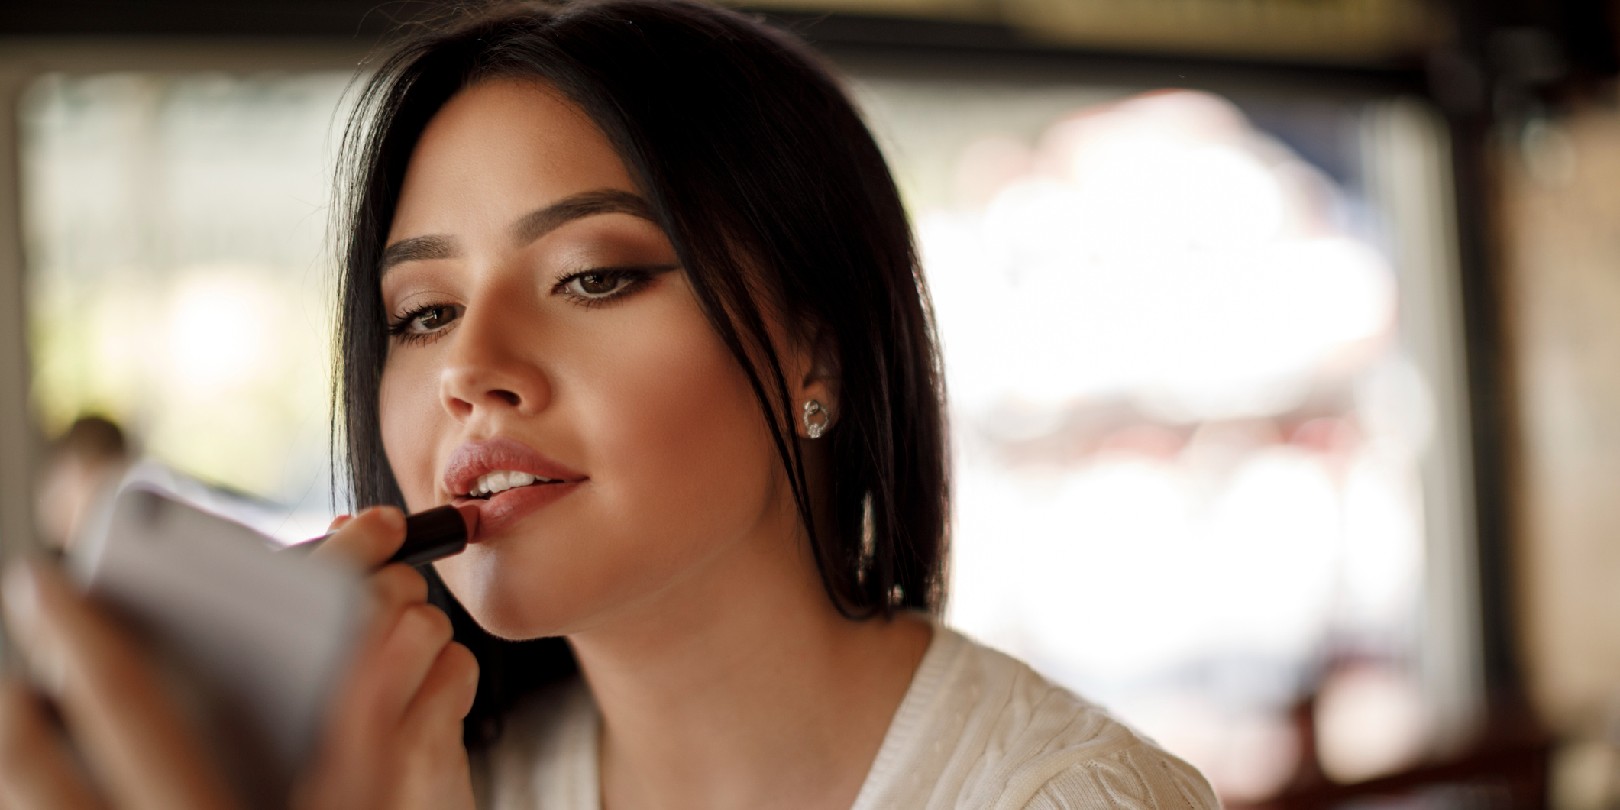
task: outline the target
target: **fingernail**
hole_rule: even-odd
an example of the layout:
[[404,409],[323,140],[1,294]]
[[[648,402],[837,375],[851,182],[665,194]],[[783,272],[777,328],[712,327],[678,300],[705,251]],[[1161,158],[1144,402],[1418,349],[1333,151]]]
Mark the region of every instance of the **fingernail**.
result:
[[382,513],[381,520],[385,526],[394,531],[403,531],[405,527],[405,518],[403,512],[395,507],[384,506],[374,507]]
[[404,515],[399,509],[386,505],[378,505],[366,508],[357,515],[355,519],[364,519],[381,528],[385,528],[395,532],[404,530]]
[[335,517],[329,525],[327,532],[334,531],[352,520],[354,516],[347,514],[343,514]]

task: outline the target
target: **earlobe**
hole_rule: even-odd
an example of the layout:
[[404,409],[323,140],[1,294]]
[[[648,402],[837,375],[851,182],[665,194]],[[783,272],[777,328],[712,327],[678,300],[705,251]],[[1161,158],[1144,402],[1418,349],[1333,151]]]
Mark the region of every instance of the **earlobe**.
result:
[[811,439],[818,439],[833,426],[839,407],[840,383],[839,364],[837,359],[836,346],[824,330],[818,330],[815,339],[810,342],[811,352],[807,369],[799,381],[798,401],[802,436]]
[[833,412],[816,399],[809,399],[804,402],[801,411],[801,420],[805,437],[813,440],[821,437],[827,429],[831,427],[833,419]]

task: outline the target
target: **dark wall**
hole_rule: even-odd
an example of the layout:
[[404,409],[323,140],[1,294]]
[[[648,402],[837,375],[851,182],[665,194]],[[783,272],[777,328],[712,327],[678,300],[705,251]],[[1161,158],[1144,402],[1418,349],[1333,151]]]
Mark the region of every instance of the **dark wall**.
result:
[[0,36],[199,36],[318,37],[324,38],[358,36],[373,38],[394,28],[399,22],[421,16],[449,4],[415,0],[193,0],[0,0]]

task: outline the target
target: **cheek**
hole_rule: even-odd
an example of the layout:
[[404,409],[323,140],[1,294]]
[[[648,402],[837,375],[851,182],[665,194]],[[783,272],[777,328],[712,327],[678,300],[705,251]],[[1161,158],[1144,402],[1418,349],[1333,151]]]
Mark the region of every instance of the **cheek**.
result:
[[433,505],[435,487],[433,444],[422,440],[431,432],[437,412],[437,393],[426,371],[392,359],[385,366],[380,382],[378,415],[386,460],[405,498],[408,511],[418,511]]
[[645,453],[652,449],[663,466],[686,472],[666,482],[673,487],[680,481],[700,482],[725,478],[724,472],[740,465],[757,468],[765,436],[759,409],[743,373],[720,347],[701,345],[666,362],[649,363],[639,376],[637,397],[624,399],[623,422],[638,426],[637,446],[619,444],[624,453]]
[[677,556],[699,551],[694,545],[707,545],[748,532],[773,502],[778,464],[773,444],[744,372],[699,314],[646,332],[659,338],[623,347],[611,374],[602,374],[598,401],[588,410],[594,455],[598,454],[614,505],[624,516],[641,516],[636,530],[658,537],[654,552]]

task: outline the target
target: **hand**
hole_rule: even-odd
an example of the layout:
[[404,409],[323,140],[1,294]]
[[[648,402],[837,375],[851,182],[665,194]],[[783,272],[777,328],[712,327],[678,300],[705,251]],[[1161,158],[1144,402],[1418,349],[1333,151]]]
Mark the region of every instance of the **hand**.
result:
[[[8,623],[44,694],[14,678],[0,683],[0,806],[10,810],[101,807],[107,804],[101,796],[116,796],[118,807],[187,810],[232,807],[234,797],[217,769],[207,768],[208,754],[132,636],[73,587],[54,566],[36,563],[9,569],[2,587]],[[68,743],[69,733],[85,767],[81,767]]]
[[[37,689],[14,679],[0,682],[0,810],[118,807],[188,810],[236,807],[235,796],[132,635],[72,586],[53,565],[33,564],[9,570],[3,588],[6,618],[36,677]],[[322,745],[299,791],[298,806],[312,810],[352,808],[472,807],[472,796],[460,722],[471,705],[477,682],[477,665],[468,650],[451,642],[448,618],[426,602],[426,580],[407,566],[392,565],[373,572],[370,582],[375,607],[348,677],[334,702]],[[403,540],[403,518],[396,509],[375,509],[347,522],[318,552],[369,570],[387,559]]]
[[[467,756],[462,743],[462,720],[471,707],[478,679],[477,663],[468,649],[452,641],[449,619],[427,601],[427,582],[415,569],[396,563],[375,570],[369,579],[375,609],[346,682],[337,697],[314,768],[300,791],[299,806],[306,810],[361,808],[471,808],[473,804]],[[334,523],[335,534],[314,552],[370,571],[380,565],[404,542],[404,518],[397,509],[382,506]]]

